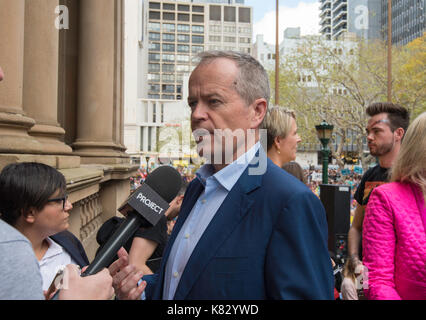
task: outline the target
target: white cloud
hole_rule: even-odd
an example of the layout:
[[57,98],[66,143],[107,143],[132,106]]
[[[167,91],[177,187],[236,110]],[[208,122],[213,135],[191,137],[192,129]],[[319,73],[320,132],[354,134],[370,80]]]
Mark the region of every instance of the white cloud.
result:
[[[300,2],[297,7],[293,8],[282,6],[280,6],[279,17],[279,41],[283,41],[283,33],[286,28],[291,27],[301,27],[301,35],[314,34],[318,34],[320,26],[319,25],[320,18],[319,17],[320,12],[319,9],[319,1],[312,3],[308,3]],[[264,34],[264,41],[270,44],[275,44],[275,28],[276,15],[275,11],[270,11],[264,15],[264,17],[258,22],[254,24],[254,37],[258,34]]]

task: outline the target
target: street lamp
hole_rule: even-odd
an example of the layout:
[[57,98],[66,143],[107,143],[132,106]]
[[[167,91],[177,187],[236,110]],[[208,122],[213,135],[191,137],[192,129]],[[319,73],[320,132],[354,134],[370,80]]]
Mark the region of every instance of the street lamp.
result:
[[279,0],[276,0],[276,31],[275,52],[275,104],[279,106],[279,56],[280,52],[279,51]]
[[149,171],[149,164],[150,156],[148,155],[145,156],[146,160],[146,173],[150,172]]
[[317,135],[322,145],[322,154],[323,158],[322,173],[322,183],[324,184],[328,184],[328,161],[330,150],[328,147],[328,144],[331,138],[334,126],[330,124],[328,124],[324,119],[321,124],[315,126],[317,133]]

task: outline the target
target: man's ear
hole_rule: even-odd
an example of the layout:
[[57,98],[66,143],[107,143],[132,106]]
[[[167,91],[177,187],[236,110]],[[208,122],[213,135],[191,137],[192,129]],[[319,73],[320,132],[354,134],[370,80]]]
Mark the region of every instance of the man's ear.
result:
[[265,99],[263,98],[259,98],[254,101],[252,105],[253,111],[253,115],[251,121],[251,129],[255,129],[259,128],[265,116],[267,109],[267,103]]
[[398,128],[394,131],[396,139],[401,142],[404,135],[405,131],[404,129],[400,127],[401,128]]

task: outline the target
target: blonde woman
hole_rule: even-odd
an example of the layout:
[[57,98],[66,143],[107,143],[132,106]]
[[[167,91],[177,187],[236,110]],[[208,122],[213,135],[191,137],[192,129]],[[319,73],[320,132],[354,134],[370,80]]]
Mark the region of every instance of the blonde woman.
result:
[[348,261],[347,261],[344,267],[343,272],[343,280],[341,286],[341,290],[342,300],[359,300],[358,294],[357,283],[357,279],[362,273],[362,264],[356,265],[356,266]]
[[391,172],[391,183],[383,185],[374,189],[369,200],[363,225],[363,263],[368,269],[368,288],[364,292],[369,299],[387,300],[414,299],[426,300],[426,209],[425,205],[426,195],[426,111],[414,120],[408,129]]
[[286,163],[296,159],[297,146],[301,139],[298,134],[297,131],[296,117],[294,111],[283,107],[275,106],[268,110],[263,121],[262,128],[267,130],[267,155],[277,166],[281,167]]

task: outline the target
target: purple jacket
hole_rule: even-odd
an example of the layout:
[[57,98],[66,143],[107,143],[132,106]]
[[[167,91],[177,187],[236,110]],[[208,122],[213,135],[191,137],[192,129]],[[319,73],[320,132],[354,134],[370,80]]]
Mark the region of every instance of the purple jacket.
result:
[[363,226],[363,263],[368,269],[368,289],[365,289],[365,294],[370,299],[389,300],[410,299],[426,299],[426,210],[423,195],[418,187],[410,183],[393,182],[376,188],[371,195],[366,210]]

